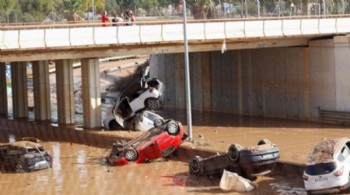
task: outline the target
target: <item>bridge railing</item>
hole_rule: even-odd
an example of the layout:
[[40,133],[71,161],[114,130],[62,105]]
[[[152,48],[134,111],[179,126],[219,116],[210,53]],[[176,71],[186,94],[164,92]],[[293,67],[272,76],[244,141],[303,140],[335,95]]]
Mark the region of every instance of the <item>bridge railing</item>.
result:
[[[183,23],[167,23],[165,24],[156,24],[125,26],[112,26],[104,27],[100,26],[86,27],[69,27],[53,28],[0,30],[0,49],[3,50],[61,48],[68,47],[96,47],[124,45],[153,44],[183,42]],[[314,35],[341,34],[350,32],[350,17],[342,18],[313,18],[279,19],[247,20],[221,21],[199,22],[187,24],[187,37],[190,42],[233,40],[267,38],[277,38],[301,36]]]

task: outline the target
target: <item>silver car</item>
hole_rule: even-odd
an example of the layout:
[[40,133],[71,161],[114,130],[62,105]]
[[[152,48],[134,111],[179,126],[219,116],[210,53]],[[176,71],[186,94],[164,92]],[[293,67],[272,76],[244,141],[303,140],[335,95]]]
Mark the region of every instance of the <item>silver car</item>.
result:
[[143,131],[147,131],[150,129],[155,127],[156,126],[160,126],[164,124],[164,118],[154,112],[153,112],[149,110],[145,110],[139,113],[129,121],[126,122],[128,123],[124,126],[127,126],[128,129],[133,130]]

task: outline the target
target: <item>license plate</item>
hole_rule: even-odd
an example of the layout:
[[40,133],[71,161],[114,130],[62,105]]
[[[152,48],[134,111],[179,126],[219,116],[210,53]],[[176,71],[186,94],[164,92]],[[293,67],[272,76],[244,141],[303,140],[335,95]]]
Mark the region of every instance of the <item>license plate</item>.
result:
[[315,182],[317,182],[328,181],[328,178],[321,177],[319,178],[315,178]]

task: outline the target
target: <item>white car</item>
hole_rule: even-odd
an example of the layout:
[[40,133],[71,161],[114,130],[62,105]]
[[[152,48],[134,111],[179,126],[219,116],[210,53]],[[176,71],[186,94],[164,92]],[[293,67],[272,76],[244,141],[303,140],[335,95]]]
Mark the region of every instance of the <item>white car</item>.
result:
[[149,110],[143,110],[143,111],[139,113],[129,121],[127,123],[127,128],[131,130],[144,131],[148,131],[149,129],[163,125],[165,122],[164,118],[157,114]]
[[324,139],[317,144],[311,151],[308,157],[308,161],[304,172],[303,177],[305,188],[308,194],[321,194],[325,193],[332,194],[344,191],[348,189],[350,185],[350,142],[350,138],[338,138],[334,139]]

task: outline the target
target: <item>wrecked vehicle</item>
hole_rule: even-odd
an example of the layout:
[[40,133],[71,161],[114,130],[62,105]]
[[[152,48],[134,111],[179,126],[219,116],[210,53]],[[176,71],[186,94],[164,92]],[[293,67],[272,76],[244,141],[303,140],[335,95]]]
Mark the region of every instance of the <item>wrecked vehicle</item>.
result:
[[118,143],[113,143],[112,148],[110,152],[106,158],[108,163],[112,165],[125,165],[131,162],[141,163],[143,162],[161,157],[166,157],[173,153],[179,146],[182,142],[185,136],[182,125],[180,122],[172,120],[167,120],[164,124],[158,127],[155,127],[143,133],[139,136],[133,139],[128,142],[119,141]]
[[309,153],[308,159],[305,170],[303,175],[304,185],[306,190],[308,194],[325,194],[323,193],[331,194],[338,193],[349,189],[350,185],[350,142],[350,138],[336,138],[334,139],[324,139],[315,145],[313,149]]
[[149,78],[149,67],[145,67],[147,68],[142,72],[142,76],[122,91],[118,100],[116,104],[103,122],[104,127],[108,129],[116,129],[125,127],[125,120],[128,120],[135,116],[137,113],[145,109],[154,110],[159,109],[160,105],[159,99],[161,95],[162,86],[162,82],[155,78]]
[[254,180],[256,175],[263,175],[269,173],[273,168],[275,164],[279,157],[279,149],[277,145],[271,143],[271,141],[266,139],[261,139],[257,144],[257,145],[245,148],[238,144],[232,144],[228,149],[227,153],[213,156],[204,159],[200,156],[196,156],[191,160],[189,164],[189,168],[190,174],[201,176],[209,175],[222,174],[224,169],[225,169],[231,172],[235,172],[244,177],[248,179]]
[[29,172],[37,170],[46,169],[52,167],[52,158],[49,153],[45,150],[43,146],[35,142],[31,141],[19,141],[15,142],[3,144],[0,144],[0,166],[2,172],[14,172],[18,173]]
[[126,122],[127,124],[125,125],[127,129],[141,131],[147,131],[155,127],[163,125],[165,122],[164,118],[161,116],[152,111],[148,110],[143,110],[143,111],[139,113],[134,117],[130,120]]

